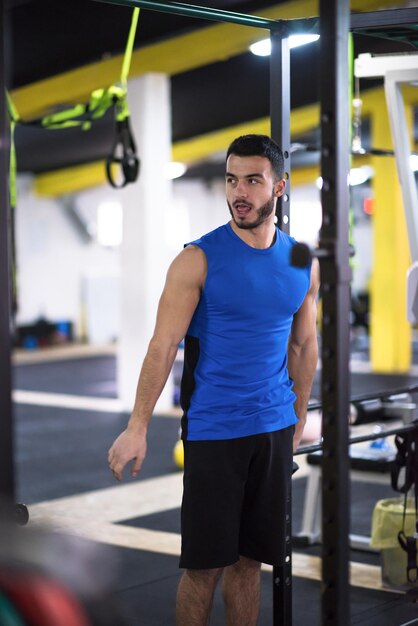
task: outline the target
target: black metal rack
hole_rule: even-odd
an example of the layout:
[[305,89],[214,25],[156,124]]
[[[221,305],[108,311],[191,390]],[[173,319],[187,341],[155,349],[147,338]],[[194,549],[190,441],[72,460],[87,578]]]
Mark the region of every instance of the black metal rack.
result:
[[[289,228],[290,174],[290,68],[288,35],[306,25],[311,31],[319,26],[320,37],[320,67],[325,68],[320,75],[321,157],[323,224],[320,234],[320,247],[324,252],[320,259],[323,301],[322,359],[323,456],[322,531],[322,625],[346,626],[350,623],[348,558],[349,554],[348,447],[349,369],[349,336],[350,278],[348,235],[348,193],[347,178],[349,165],[348,33],[352,29],[384,37],[391,28],[397,29],[402,38],[408,30],[415,43],[417,30],[410,25],[418,22],[418,9],[408,9],[356,14],[350,17],[348,0],[320,0],[320,19],[276,21],[174,2],[165,3],[148,0],[96,0],[169,12],[174,12],[217,21],[227,21],[270,30],[272,43],[270,82],[271,86],[271,135],[284,150],[287,181],[286,194],[281,198],[277,212],[279,224],[286,232]],[[0,378],[1,382],[0,405],[0,495],[12,501],[15,496],[13,450],[13,418],[11,396],[11,361],[9,243],[8,162],[9,145],[4,97],[0,101]],[[291,625],[291,551],[289,530],[288,558],[283,568],[273,568],[274,608],[273,624]],[[5,1],[0,0],[0,87],[3,94],[7,83],[4,51]]]
[[11,344],[12,340],[11,331],[10,242],[10,215],[8,191],[8,172],[10,141],[7,123],[5,93],[6,80],[5,37],[3,31],[5,27],[5,0],[0,0],[0,90],[2,95],[0,99],[0,382],[0,497],[2,506],[14,501],[15,493],[15,484],[13,454],[13,422],[11,392],[12,383],[11,376]]

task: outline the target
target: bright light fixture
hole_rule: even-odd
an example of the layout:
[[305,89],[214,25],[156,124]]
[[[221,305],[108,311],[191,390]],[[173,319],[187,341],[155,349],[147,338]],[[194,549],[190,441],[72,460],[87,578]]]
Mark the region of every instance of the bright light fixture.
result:
[[373,176],[374,170],[370,166],[364,165],[365,166],[351,168],[349,175],[349,182],[350,186],[355,186],[360,185],[366,182]]
[[323,182],[323,180],[321,176],[320,176],[316,178],[315,184],[318,190],[322,190]]
[[179,162],[171,162],[166,164],[165,169],[165,175],[167,179],[172,180],[180,177],[184,175],[187,170],[187,166],[183,163]]
[[249,48],[252,53],[257,56],[269,56],[271,53],[271,43],[270,39],[264,39],[250,45]]
[[[360,167],[352,168],[350,170],[348,178],[348,184],[351,186],[356,186],[364,183],[368,180],[373,177],[374,171],[372,167],[365,165]],[[315,182],[317,189],[321,190],[323,185],[323,181],[322,177],[318,177]]]
[[[319,39],[319,35],[315,34],[300,34],[296,35],[289,35],[289,47],[290,49],[316,41]],[[271,42],[269,38],[267,39],[261,40],[251,45],[249,49],[254,54],[258,56],[266,56],[270,55],[271,51]]]

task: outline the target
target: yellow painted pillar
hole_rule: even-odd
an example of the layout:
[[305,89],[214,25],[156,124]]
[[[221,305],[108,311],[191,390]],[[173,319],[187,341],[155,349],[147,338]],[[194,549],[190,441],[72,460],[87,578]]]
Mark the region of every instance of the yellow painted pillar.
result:
[[[383,373],[402,373],[408,371],[411,361],[411,328],[406,316],[406,274],[411,262],[401,190],[394,157],[376,157],[372,158],[371,163],[374,170],[373,189],[375,201],[373,219],[373,270],[370,287],[370,358],[373,371]],[[376,101],[371,118],[371,143],[373,147],[389,149],[393,146],[385,98],[383,94]],[[407,120],[412,123],[412,107],[407,105],[406,110]]]

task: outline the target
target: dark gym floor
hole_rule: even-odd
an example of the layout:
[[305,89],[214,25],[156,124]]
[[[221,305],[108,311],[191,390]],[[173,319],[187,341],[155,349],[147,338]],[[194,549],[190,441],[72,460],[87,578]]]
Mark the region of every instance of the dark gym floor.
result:
[[[116,358],[112,354],[23,364],[14,366],[17,501],[26,503],[35,517],[51,503],[50,511],[58,510],[62,502],[71,502],[80,509],[74,519],[75,526],[82,523],[83,495],[114,494],[125,488],[134,489],[139,495],[149,480],[164,477],[161,484],[172,479],[180,484],[181,476],[172,459],[172,450],[178,435],[179,417],[157,416],[151,421],[148,455],[138,482],[127,477],[119,488],[107,468],[107,448],[126,424],[127,414],[108,411],[69,408],[56,402],[51,406],[43,402],[41,392],[35,401],[19,398],[17,391],[43,392],[47,399],[49,394],[65,394],[113,400],[116,396]],[[112,527],[128,533],[150,532],[161,538],[161,544],[156,549],[97,537],[98,542],[108,544],[107,548],[117,560],[112,587],[113,598],[124,615],[128,626],[168,626],[175,623],[174,610],[176,588],[181,574],[176,548],[164,548],[166,538],[170,545],[177,545],[179,530],[179,502],[174,498],[172,505],[166,500],[137,515],[129,507],[127,497],[126,514],[122,511],[112,519]],[[418,623],[418,606],[406,601],[404,594],[356,584],[350,591],[351,623],[372,626],[397,626]],[[387,484],[359,481],[352,481],[351,504],[351,533],[370,535],[371,514],[377,500],[396,496],[390,487],[388,478]],[[293,625],[320,625],[320,582],[313,579],[309,572],[302,576],[299,568],[293,578]],[[351,395],[355,395],[416,384],[417,378],[413,376],[387,376],[353,373],[351,379]],[[272,573],[263,570],[261,608],[259,624],[265,626],[272,624]],[[307,472],[293,480],[293,529],[296,533],[300,527]],[[362,563],[374,572],[380,567],[380,554],[352,550],[349,559],[354,563]],[[301,548],[297,545],[294,549],[294,561],[306,555],[313,563],[320,554],[320,547]],[[215,598],[211,624],[216,626],[224,623],[221,596],[218,591]],[[311,395],[319,397],[318,378]],[[94,536],[90,519],[89,536]]]

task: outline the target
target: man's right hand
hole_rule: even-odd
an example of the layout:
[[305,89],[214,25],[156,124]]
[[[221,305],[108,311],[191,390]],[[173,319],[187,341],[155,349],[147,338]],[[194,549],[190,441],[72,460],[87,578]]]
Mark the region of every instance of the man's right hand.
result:
[[111,447],[108,454],[109,466],[116,480],[121,480],[124,468],[129,462],[134,461],[131,471],[132,476],[137,476],[140,470],[146,454],[147,447],[145,434],[141,434],[127,429],[120,434]]

